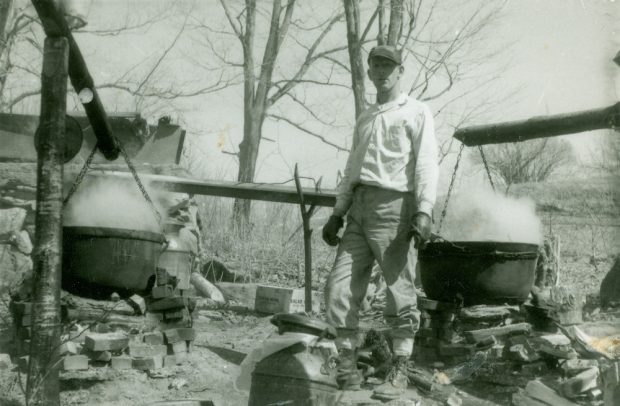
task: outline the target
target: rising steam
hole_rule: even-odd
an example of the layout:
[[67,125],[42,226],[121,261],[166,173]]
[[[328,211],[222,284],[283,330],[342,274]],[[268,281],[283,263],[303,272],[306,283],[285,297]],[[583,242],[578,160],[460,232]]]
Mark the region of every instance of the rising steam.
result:
[[[155,215],[133,180],[123,180],[98,177],[87,177],[82,183],[76,193],[72,196],[64,210],[63,225],[68,226],[104,227],[157,232],[161,232],[161,228],[158,223]],[[152,199],[154,199],[153,193],[149,190]]]
[[447,240],[454,241],[482,241],[515,242],[540,244],[542,240],[542,224],[535,211],[535,204],[530,198],[513,198],[485,189],[469,190],[465,193],[461,193],[452,197],[449,203],[448,210],[440,235]]

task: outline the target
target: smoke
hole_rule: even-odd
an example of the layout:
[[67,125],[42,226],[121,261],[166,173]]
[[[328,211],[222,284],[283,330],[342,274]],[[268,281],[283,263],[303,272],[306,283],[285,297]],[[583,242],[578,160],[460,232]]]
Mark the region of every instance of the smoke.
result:
[[[86,177],[74,195],[70,199],[64,210],[63,225],[68,226],[104,227],[156,232],[161,232],[161,228],[157,221],[155,214],[133,180],[123,180],[98,177]],[[151,199],[156,202],[156,195],[147,187]],[[157,210],[162,213],[161,207]]]
[[455,195],[450,199],[446,217],[444,221],[441,236],[447,240],[454,241],[482,241],[515,242],[539,244],[542,242],[542,224],[535,211],[535,202],[528,198],[514,198],[486,189],[471,189],[466,192]]

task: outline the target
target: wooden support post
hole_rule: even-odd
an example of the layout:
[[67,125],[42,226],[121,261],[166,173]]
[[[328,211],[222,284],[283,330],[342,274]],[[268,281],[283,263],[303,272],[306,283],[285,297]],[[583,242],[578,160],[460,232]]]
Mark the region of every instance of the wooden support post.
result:
[[[312,230],[310,227],[310,220],[316,207],[315,205],[311,205],[311,207],[307,210],[304,200],[303,192],[300,181],[297,164],[295,164],[294,177],[300,203],[300,207],[302,218],[303,228],[304,248],[305,270],[305,311],[309,314],[312,310],[312,243],[311,239],[312,235]],[[318,190],[321,180],[317,181],[316,189]]]
[[27,405],[60,405],[58,376],[60,329],[60,298],[62,247],[62,187],[64,139],[67,89],[68,56],[69,50],[67,39],[62,37],[52,38],[45,38],[43,61],[40,120],[40,147],[38,155],[37,176],[36,234],[33,253],[34,265],[32,334],[27,382]]

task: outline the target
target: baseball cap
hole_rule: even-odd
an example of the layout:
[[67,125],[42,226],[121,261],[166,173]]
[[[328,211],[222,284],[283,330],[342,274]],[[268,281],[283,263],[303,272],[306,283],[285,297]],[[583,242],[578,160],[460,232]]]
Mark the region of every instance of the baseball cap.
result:
[[369,54],[368,59],[370,62],[370,58],[379,57],[385,58],[394,62],[399,65],[402,64],[402,60],[401,53],[396,47],[389,45],[380,45],[372,48]]

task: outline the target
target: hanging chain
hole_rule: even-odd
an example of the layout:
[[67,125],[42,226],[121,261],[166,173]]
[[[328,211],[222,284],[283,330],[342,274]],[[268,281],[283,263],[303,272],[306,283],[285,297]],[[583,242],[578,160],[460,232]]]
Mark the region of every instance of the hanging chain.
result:
[[464,150],[465,144],[461,144],[457,157],[451,180],[446,197],[443,209],[441,215],[438,229],[438,233],[440,232],[442,227],[443,221],[447,213],[448,204],[452,191],[456,177],[457,172],[461,158],[463,150]]
[[119,150],[129,168],[132,175],[137,184],[140,191],[147,202],[150,208],[153,212],[156,218],[158,224],[161,225],[161,215],[155,206],[144,186],[141,181],[135,168],[133,164],[130,160],[128,155],[119,141],[118,146]]
[[484,153],[481,145],[478,146],[480,152],[485,169],[489,180],[492,187],[493,191],[495,191],[495,187],[492,178],[489,166]]
[[70,189],[67,195],[63,201],[63,206],[65,206],[73,195],[77,190],[87,173],[89,169],[98,147],[96,142],[93,148],[86,160],[83,166],[72,184]]

